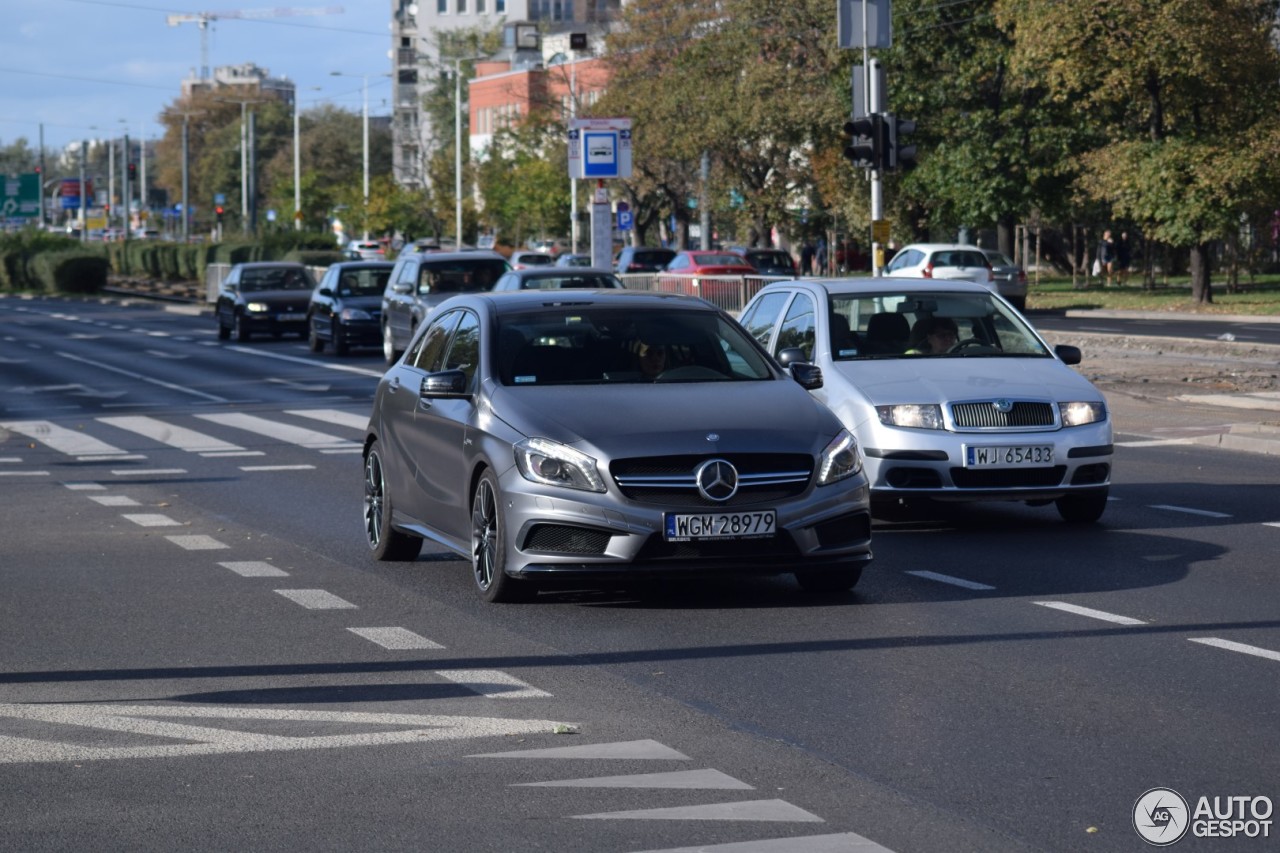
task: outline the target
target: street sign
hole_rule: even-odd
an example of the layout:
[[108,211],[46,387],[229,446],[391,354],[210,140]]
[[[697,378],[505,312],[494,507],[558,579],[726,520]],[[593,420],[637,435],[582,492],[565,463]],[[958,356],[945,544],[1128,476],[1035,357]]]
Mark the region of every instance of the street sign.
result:
[[878,243],[886,243],[890,240],[891,226],[890,221],[881,219],[872,221],[872,241]]
[[570,177],[577,179],[596,179],[629,178],[632,173],[631,119],[576,119],[571,122],[568,137],[568,158]]
[[839,47],[845,49],[861,49],[864,45],[864,37],[863,16],[866,15],[866,48],[889,48],[892,44],[891,11],[891,0],[838,0],[837,25]]
[[41,197],[42,193],[39,173],[22,173],[17,176],[3,176],[3,194],[0,198],[0,218],[27,218],[38,217],[41,212]]
[[625,231],[633,229],[633,214],[628,210],[619,209],[617,212],[617,229]]

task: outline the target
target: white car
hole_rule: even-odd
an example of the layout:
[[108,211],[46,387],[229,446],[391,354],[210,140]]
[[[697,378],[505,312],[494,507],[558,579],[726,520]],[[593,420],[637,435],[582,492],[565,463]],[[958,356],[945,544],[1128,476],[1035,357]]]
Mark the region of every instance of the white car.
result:
[[1105,397],[1070,365],[1080,363],[1080,349],[1069,346],[1050,347],[1015,310],[985,287],[968,281],[883,278],[865,279],[806,279],[771,283],[756,294],[741,314],[740,322],[781,363],[808,362],[821,368],[825,385],[812,393],[828,405],[858,440],[871,486],[873,511],[883,514],[924,501],[1022,500],[1032,505],[1055,504],[1060,515],[1069,522],[1096,522],[1106,508],[1113,457],[1112,426]]
[[984,250],[976,246],[961,244],[932,244],[920,243],[907,245],[897,252],[886,266],[882,274],[892,277],[961,280],[975,282],[998,292],[999,285],[993,271],[992,264]]

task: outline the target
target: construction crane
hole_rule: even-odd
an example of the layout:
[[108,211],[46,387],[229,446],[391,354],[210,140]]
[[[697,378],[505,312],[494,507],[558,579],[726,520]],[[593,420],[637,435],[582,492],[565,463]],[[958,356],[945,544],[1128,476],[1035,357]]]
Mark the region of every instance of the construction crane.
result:
[[281,7],[251,10],[232,10],[216,12],[201,12],[168,15],[167,20],[168,26],[177,26],[183,23],[196,23],[200,29],[201,43],[201,58],[200,77],[201,81],[209,79],[208,45],[208,27],[211,22],[224,19],[243,19],[248,20],[281,17],[331,15],[344,13],[344,9],[339,6],[298,8]]

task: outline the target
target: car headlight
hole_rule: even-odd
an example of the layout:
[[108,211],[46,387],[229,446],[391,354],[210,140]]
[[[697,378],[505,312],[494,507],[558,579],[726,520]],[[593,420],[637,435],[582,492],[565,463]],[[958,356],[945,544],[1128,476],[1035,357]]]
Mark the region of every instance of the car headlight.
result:
[[1106,420],[1107,416],[1105,403],[1099,402],[1090,402],[1080,401],[1059,403],[1061,423],[1066,427],[1090,424]]
[[542,438],[530,438],[517,443],[514,448],[516,464],[522,476],[533,482],[595,492],[606,492],[605,486],[597,471],[597,464],[595,459],[563,444]]
[[270,310],[269,306],[265,303],[259,302],[248,302],[245,307],[245,310],[252,313],[264,313]]
[[340,316],[343,322],[356,321],[365,321],[374,319],[368,311],[354,308],[345,308],[340,311]]
[[817,485],[828,485],[854,475],[862,470],[862,461],[855,438],[846,430],[842,429],[824,449],[820,458]]
[[881,423],[888,426],[928,429],[945,429],[940,406],[935,404],[903,404],[900,405],[877,406],[876,411]]

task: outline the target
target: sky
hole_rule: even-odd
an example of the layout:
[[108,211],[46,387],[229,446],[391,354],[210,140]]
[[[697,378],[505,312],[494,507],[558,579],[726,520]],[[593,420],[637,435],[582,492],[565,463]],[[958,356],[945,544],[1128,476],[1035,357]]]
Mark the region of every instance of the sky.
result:
[[157,116],[180,96],[182,79],[200,72],[202,31],[194,21],[168,26],[170,14],[328,10],[327,14],[213,20],[207,29],[209,68],[250,62],[295,82],[302,110],[327,103],[359,113],[363,102],[361,75],[368,75],[370,115],[390,114],[391,88],[389,77],[390,3],[381,0],[267,0],[0,0],[0,147],[24,137],[32,149],[38,147],[42,132],[46,149],[57,150],[78,139],[130,137],[158,138],[163,130]]

